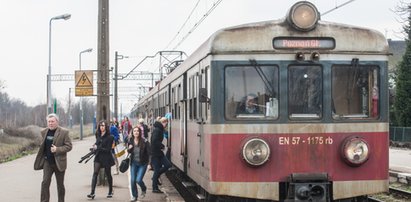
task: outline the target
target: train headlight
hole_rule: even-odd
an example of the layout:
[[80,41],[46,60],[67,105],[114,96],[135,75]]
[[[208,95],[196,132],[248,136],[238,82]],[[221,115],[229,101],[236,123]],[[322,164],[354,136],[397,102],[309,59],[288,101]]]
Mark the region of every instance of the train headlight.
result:
[[352,166],[359,166],[366,162],[368,160],[370,153],[369,146],[367,142],[363,139],[359,137],[350,137],[346,139],[345,140],[342,145],[342,156],[347,163]]
[[242,150],[242,155],[244,160],[249,164],[254,166],[258,166],[264,164],[269,158],[270,154],[270,150],[269,146],[266,141],[263,140],[258,138],[254,138],[249,140],[243,145]]
[[298,2],[292,6],[288,13],[287,19],[288,21],[292,26],[298,30],[303,31],[309,31],[315,28],[315,27],[317,23],[320,18],[320,15],[317,9],[312,3],[305,1],[300,1],[302,2]]

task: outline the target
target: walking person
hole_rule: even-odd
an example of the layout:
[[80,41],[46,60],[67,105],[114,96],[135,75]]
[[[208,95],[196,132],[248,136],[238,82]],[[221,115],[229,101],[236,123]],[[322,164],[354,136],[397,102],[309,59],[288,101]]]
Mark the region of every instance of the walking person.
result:
[[138,192],[137,183],[140,187],[142,192],[141,194],[141,198],[144,198],[146,193],[147,188],[143,180],[145,174],[149,163],[150,158],[150,144],[146,139],[142,137],[142,132],[139,126],[135,126],[132,131],[132,135],[128,143],[128,152],[130,155],[130,187],[132,195],[131,201],[137,201],[138,196]]
[[132,126],[131,122],[127,116],[124,116],[124,120],[123,118],[121,125],[121,129],[123,137],[123,141],[125,145],[126,145],[129,138],[128,135],[130,134],[132,127]]
[[141,131],[142,131],[143,136],[147,141],[148,139],[148,134],[150,131],[149,127],[144,123],[144,119],[142,118],[140,118],[138,122],[139,122]]
[[72,143],[69,134],[68,130],[59,126],[59,119],[57,115],[52,113],[47,116],[47,128],[41,131],[42,141],[34,163],[34,170],[39,170],[43,169],[43,178],[41,186],[41,202],[48,202],[50,198],[50,193],[49,189],[53,173],[55,174],[57,185],[58,198],[58,202],[64,202],[65,198],[65,192],[64,179],[65,171],[67,167],[67,152],[72,151]]
[[104,168],[105,173],[109,186],[109,190],[106,198],[113,198],[113,179],[111,173],[111,168],[115,163],[111,152],[114,139],[110,134],[108,124],[104,121],[100,121],[98,125],[99,126],[96,132],[96,141],[92,148],[95,150],[94,165],[94,169],[92,178],[91,189],[91,193],[86,196],[93,200],[95,196],[95,188],[97,183],[97,179],[100,168]]
[[114,141],[113,143],[112,152],[115,163],[116,169],[116,173],[115,171],[114,175],[118,175],[119,173],[119,165],[118,160],[116,154],[115,148],[119,143],[119,132],[117,126],[115,124],[115,120],[114,118],[110,125],[110,133],[113,137]]
[[152,179],[152,183],[153,193],[163,193],[158,186],[162,184],[160,182],[159,184],[159,179],[160,175],[167,171],[171,166],[171,164],[165,156],[163,151],[165,147],[162,143],[162,142],[164,138],[163,134],[164,132],[164,128],[167,126],[168,122],[167,118],[163,117],[156,121],[153,125],[153,130],[151,138],[151,165],[153,166],[154,170],[153,176]]

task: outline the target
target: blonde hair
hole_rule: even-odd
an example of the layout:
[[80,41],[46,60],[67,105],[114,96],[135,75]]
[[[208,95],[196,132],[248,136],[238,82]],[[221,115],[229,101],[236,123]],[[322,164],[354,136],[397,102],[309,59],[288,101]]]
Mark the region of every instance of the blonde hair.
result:
[[168,119],[165,117],[161,117],[159,120],[159,122],[163,123],[168,122]]

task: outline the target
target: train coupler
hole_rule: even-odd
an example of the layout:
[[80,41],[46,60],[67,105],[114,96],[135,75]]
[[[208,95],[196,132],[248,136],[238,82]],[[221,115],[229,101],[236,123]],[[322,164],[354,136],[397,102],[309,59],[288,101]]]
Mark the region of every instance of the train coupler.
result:
[[286,193],[287,193],[286,200],[284,201],[297,201],[306,202],[304,201],[311,202],[326,202],[330,201],[330,184],[327,173],[294,173],[290,175]]

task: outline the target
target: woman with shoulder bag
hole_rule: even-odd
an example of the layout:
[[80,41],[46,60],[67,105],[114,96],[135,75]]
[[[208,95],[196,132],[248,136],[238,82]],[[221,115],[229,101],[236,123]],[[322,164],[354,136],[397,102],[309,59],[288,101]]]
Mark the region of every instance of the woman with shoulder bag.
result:
[[128,152],[130,155],[130,187],[132,195],[131,201],[137,201],[138,193],[137,184],[140,186],[142,191],[141,198],[145,196],[147,188],[143,180],[150,158],[150,145],[148,141],[142,136],[142,132],[139,126],[135,126],[132,131],[132,135],[128,143]]

